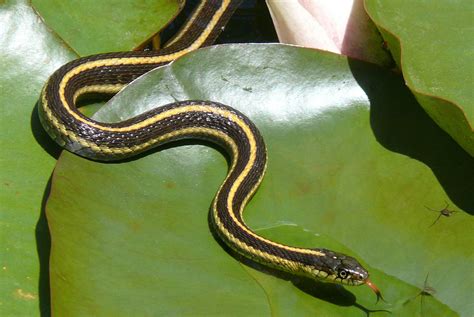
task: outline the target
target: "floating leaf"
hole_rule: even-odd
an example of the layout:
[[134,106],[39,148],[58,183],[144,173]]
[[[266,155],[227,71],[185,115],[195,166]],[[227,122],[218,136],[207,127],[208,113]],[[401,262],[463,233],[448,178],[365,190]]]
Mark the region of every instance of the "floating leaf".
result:
[[[268,145],[269,165],[266,179],[245,212],[246,222],[263,235],[278,241],[308,247],[326,247],[346,252],[358,258],[371,269],[372,279],[382,290],[388,303],[375,303],[375,296],[367,287],[343,288],[273,276],[233,258],[211,235],[207,215],[213,197],[227,170],[226,160],[220,152],[204,143],[184,142],[160,148],[135,160],[119,163],[97,163],[65,152],[56,166],[47,212],[52,236],[51,278],[53,310],[56,315],[264,315],[294,315],[364,316],[370,310],[374,316],[407,315],[415,315],[424,310],[445,316],[468,314],[473,281],[465,275],[473,265],[472,236],[464,234],[473,230],[472,214],[474,205],[470,189],[473,182],[473,159],[430,119],[419,106],[398,75],[371,65],[323,52],[280,45],[233,45],[204,49],[190,54],[172,64],[145,75],[116,96],[96,117],[104,121],[119,121],[151,108],[178,100],[195,99],[212,100],[233,106],[248,115],[259,127]],[[437,214],[424,206],[442,209],[446,200],[460,212],[431,226]],[[435,294],[420,298],[427,274]]]
[[467,40],[472,32],[472,4],[469,0],[445,1],[412,1],[396,0],[392,1],[366,0],[365,3],[367,11],[380,30],[402,72],[407,85],[425,110],[435,122],[447,132],[469,153],[474,157],[474,100],[472,96],[472,77],[474,62],[472,52],[474,48],[474,42]]

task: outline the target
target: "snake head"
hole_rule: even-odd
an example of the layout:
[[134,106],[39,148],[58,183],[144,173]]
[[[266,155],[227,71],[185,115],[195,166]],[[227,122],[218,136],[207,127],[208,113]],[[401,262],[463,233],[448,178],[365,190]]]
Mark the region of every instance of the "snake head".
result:
[[377,296],[377,301],[383,298],[381,293],[377,286],[370,281],[368,271],[353,257],[340,253],[324,249],[313,249],[321,255],[312,257],[312,277],[318,279],[325,281],[348,285],[352,285],[356,286],[365,284],[371,288]]
[[366,269],[354,258],[344,254],[324,249],[315,250],[325,255],[323,256],[317,256],[313,258],[313,265],[316,270],[317,278],[321,278],[325,281],[349,285],[361,285],[366,283],[369,275]]

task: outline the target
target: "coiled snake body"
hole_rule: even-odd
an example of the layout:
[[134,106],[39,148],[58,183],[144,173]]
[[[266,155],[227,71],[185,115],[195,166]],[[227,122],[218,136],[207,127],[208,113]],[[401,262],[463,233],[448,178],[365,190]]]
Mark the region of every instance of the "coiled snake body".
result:
[[115,160],[130,157],[154,147],[183,138],[205,139],[222,146],[231,156],[231,166],[227,176],[217,193],[213,203],[211,219],[219,236],[233,249],[251,259],[272,267],[311,278],[351,285],[367,284],[379,295],[378,289],[368,280],[368,272],[352,257],[325,249],[312,249],[288,246],[263,238],[251,230],[244,222],[242,214],[246,204],[258,187],[264,175],[266,164],[266,151],[264,141],[255,125],[244,115],[233,108],[211,101],[181,101],[157,108],[125,121],[116,123],[106,123],[98,122],[81,114],[75,106],[78,98],[90,93],[115,94],[126,85],[141,75],[159,66],[164,65],[189,52],[212,43],[240,1],[230,0],[208,0],[201,2],[180,32],[159,51],[141,51],[101,54],[77,59],[63,66],[52,75],[44,87],[39,108],[40,120],[51,137],[61,146],[74,153],[95,160]]

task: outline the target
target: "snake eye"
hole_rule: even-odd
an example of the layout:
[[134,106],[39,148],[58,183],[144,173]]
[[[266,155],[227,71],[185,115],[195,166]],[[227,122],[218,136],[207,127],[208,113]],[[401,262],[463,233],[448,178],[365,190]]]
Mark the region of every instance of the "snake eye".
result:
[[338,272],[338,276],[342,279],[344,279],[348,277],[348,272],[345,270],[341,270]]

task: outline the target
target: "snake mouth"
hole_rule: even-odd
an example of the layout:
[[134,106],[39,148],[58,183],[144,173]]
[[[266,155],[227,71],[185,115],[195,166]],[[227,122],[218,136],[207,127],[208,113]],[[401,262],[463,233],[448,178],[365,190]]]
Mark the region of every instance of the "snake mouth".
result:
[[373,282],[368,279],[365,282],[366,285],[371,288],[374,293],[376,294],[377,298],[377,303],[380,299],[381,300],[385,302],[385,301],[382,295],[380,290],[379,289]]

